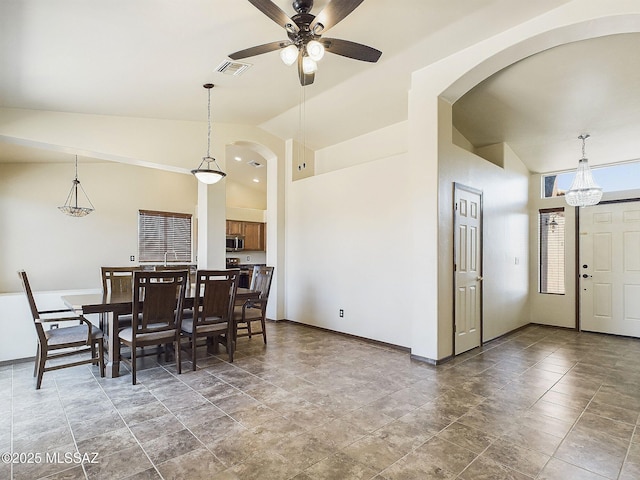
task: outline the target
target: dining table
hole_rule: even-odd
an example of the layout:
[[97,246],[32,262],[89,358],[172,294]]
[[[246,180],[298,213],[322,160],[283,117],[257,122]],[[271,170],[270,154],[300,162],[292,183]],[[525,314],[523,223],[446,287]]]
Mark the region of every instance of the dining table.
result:
[[[125,315],[130,315],[132,311],[132,293],[112,293],[97,293],[70,295],[65,295],[61,297],[65,305],[75,311],[81,311],[83,315],[92,314],[108,314],[107,334],[107,345],[108,361],[105,365],[106,376],[112,378],[118,377],[120,373],[120,342],[118,341],[119,317]],[[235,303],[259,299],[260,291],[243,288],[237,288]],[[194,288],[185,295],[184,304],[185,309],[193,308],[195,297]]]

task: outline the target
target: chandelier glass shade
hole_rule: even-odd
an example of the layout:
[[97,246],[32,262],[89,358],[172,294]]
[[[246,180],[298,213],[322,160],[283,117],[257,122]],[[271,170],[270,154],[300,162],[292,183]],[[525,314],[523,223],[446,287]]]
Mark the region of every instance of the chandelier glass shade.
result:
[[585,140],[591,135],[583,134],[578,137],[582,142],[582,157],[579,161],[575,176],[570,188],[565,194],[565,199],[568,205],[576,207],[583,207],[596,205],[600,202],[603,193],[602,188],[597,185],[593,179],[592,173],[589,167],[587,158],[585,156]]
[[[191,172],[197,179],[199,181],[206,184],[215,184],[227,175],[221,170],[216,161],[210,154],[211,126],[211,89],[215,86],[212,84],[206,84],[202,86],[208,90],[208,125],[207,148],[207,154],[203,157],[201,162],[197,169],[191,170]],[[215,165],[215,169],[211,169],[211,161]],[[203,168],[205,163],[207,168]]]
[[[94,207],[89,199],[78,178],[77,170],[78,160],[76,154],[75,159],[75,177],[72,183],[71,189],[63,206],[58,207],[59,210],[69,216],[76,217],[83,217],[94,211]],[[79,193],[83,194],[89,206],[83,207],[79,205]]]

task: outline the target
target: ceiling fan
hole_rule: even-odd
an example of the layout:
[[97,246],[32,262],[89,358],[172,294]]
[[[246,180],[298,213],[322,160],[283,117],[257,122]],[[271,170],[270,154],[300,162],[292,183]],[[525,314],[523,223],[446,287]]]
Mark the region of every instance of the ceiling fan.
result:
[[299,79],[302,86],[311,85],[314,81],[317,65],[317,61],[321,59],[325,51],[353,59],[375,63],[380,57],[383,52],[368,46],[345,40],[330,38],[322,38],[322,34],[341,21],[363,2],[363,0],[331,0],[317,16],[309,13],[313,7],[313,0],[294,0],[292,6],[297,13],[291,18],[275,4],[270,0],[248,0],[252,4],[267,16],[285,29],[289,40],[272,42],[236,52],[229,55],[230,59],[237,60],[281,49],[281,58],[285,64],[292,65],[297,62]]

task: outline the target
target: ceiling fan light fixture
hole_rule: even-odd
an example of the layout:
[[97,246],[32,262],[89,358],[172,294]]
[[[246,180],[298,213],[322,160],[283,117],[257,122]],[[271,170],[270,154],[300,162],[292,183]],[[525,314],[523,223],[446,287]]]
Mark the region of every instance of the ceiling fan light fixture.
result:
[[[216,161],[210,154],[211,132],[211,90],[214,86],[214,84],[205,84],[202,86],[208,90],[208,124],[207,147],[207,153],[205,157],[203,157],[201,162],[197,169],[191,170],[191,172],[196,178],[199,181],[206,184],[215,184],[227,175],[221,170]],[[211,169],[211,163],[212,161],[217,169]],[[202,168],[206,161],[206,168]]]
[[317,71],[317,64],[314,60],[307,56],[306,55],[303,59],[302,66],[303,72],[306,76],[307,75],[314,73]]
[[289,66],[293,65],[296,61],[298,57],[299,52],[297,47],[293,44],[291,44],[280,51],[280,56],[282,60],[285,65]]
[[[377,62],[383,52],[369,46],[346,40],[322,38],[324,34],[344,19],[364,1],[362,0],[327,0],[323,9],[316,16],[311,13],[314,4],[313,0],[293,0],[292,5],[296,14],[291,17],[286,13],[272,0],[249,0],[255,7],[285,30],[288,40],[283,42],[277,41],[251,47],[229,54],[229,58],[237,60],[280,50],[280,56],[285,64],[292,65],[297,61],[298,65],[297,72],[301,86],[307,86],[314,83],[317,67],[314,63],[321,59],[325,51],[348,58],[373,63]],[[294,60],[294,52],[291,43],[298,51]]]
[[576,207],[583,207],[595,205],[599,203],[603,195],[602,188],[597,185],[593,179],[592,173],[588,165],[588,161],[585,155],[585,140],[591,136],[588,134],[583,134],[578,137],[582,142],[582,157],[579,161],[575,176],[570,188],[565,194],[565,199],[568,205]]
[[325,52],[325,48],[321,43],[316,40],[312,40],[307,43],[306,47],[306,51],[308,55],[312,60],[316,62],[320,61],[323,57]]

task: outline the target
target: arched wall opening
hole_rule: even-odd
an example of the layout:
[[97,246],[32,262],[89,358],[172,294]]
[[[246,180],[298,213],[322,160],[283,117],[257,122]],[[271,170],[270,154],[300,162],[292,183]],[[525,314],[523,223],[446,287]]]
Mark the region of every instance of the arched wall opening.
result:
[[[283,318],[283,290],[280,286],[284,281],[284,262],[281,254],[283,247],[284,215],[279,214],[283,206],[277,190],[284,188],[281,177],[283,172],[279,167],[278,156],[268,147],[256,142],[244,140],[235,140],[226,145],[241,148],[253,152],[266,161],[266,208],[264,212],[263,220],[266,224],[266,264],[274,267],[274,278],[270,294],[270,300],[267,307],[267,317],[276,320]],[[234,160],[226,158],[227,165]]]
[[[409,107],[409,147],[413,173],[412,177],[414,232],[414,248],[417,253],[419,245],[434,245],[431,251],[416,260],[414,268],[420,274],[413,283],[413,296],[416,300],[413,307],[412,338],[412,356],[438,362],[449,358],[452,354],[453,321],[452,316],[452,262],[451,258],[452,218],[451,191],[446,170],[451,150],[457,148],[452,142],[451,105],[473,87],[498,71],[526,57],[556,46],[581,40],[620,33],[640,32],[640,13],[623,2],[613,2],[606,5],[592,3],[589,8],[577,9],[571,4],[553,11],[485,41],[416,72],[412,76]],[[520,326],[511,322],[502,326],[505,333]],[[523,312],[520,304],[517,319],[523,323]],[[425,300],[424,291],[429,291]]]

